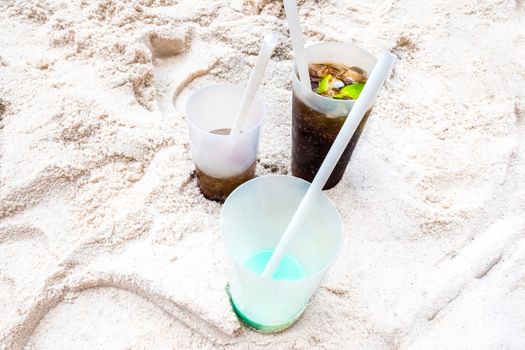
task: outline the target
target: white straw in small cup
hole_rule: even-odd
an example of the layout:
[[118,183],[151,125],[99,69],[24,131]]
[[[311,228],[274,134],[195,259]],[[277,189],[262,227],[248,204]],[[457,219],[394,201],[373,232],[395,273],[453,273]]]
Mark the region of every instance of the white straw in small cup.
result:
[[262,42],[262,44],[256,63],[253,69],[238,111],[234,122],[231,128],[230,135],[236,134],[242,132],[246,119],[256,93],[265,71],[268,63],[278,41],[278,36],[274,33],[270,33],[265,36]]

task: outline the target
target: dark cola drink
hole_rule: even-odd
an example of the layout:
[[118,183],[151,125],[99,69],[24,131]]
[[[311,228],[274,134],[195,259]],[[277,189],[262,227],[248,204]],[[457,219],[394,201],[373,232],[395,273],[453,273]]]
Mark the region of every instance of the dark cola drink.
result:
[[[354,100],[357,99],[367,80],[367,72],[360,67],[330,62],[310,63],[309,68],[311,92],[297,91],[304,88],[299,84],[294,84],[292,100],[292,161],[291,166],[292,174],[310,182],[313,180],[345,121]],[[365,114],[363,118],[323,189],[330,189],[338,184],[343,175],[371,112],[371,107]]]

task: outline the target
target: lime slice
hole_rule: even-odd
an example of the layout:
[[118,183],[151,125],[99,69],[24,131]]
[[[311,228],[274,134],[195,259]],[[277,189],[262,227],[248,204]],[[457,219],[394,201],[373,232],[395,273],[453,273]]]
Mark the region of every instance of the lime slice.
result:
[[328,86],[329,82],[332,78],[332,75],[328,74],[329,75],[324,76],[321,81],[320,81],[317,89],[317,93],[322,94],[326,93],[328,90]]
[[341,98],[345,97],[350,99],[354,99],[354,100],[358,98],[365,84],[363,83],[358,83],[354,84],[348,85],[342,88],[336,96],[333,97],[337,98]]

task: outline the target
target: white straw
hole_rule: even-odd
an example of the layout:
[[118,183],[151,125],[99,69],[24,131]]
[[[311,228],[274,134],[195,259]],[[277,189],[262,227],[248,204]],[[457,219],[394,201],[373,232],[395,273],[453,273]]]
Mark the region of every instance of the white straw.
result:
[[302,30],[300,24],[296,0],[284,0],[284,6],[287,20],[289,27],[290,35],[295,56],[295,62],[299,75],[299,79],[304,88],[311,91],[310,77],[309,75],[306,54],[302,38]]
[[274,33],[270,33],[265,36],[262,42],[262,45],[255,65],[253,69],[238,111],[233,125],[230,132],[230,135],[241,132],[257,90],[266,69],[268,63],[278,41],[278,36]]
[[389,52],[385,51],[379,58],[362,91],[355,103],[329,151],[308,190],[299,205],[296,211],[264,270],[262,276],[270,279],[279,265],[282,258],[289,249],[290,245],[293,244],[293,240],[307,217],[311,203],[313,203],[321,192],[325,184],[366,112],[375,98],[384,82],[391,70],[395,61],[395,56]]

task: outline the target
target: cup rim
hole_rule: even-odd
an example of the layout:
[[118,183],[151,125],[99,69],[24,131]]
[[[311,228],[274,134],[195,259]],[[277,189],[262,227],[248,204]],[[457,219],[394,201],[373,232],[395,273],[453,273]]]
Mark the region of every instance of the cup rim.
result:
[[252,103],[252,108],[255,103],[260,104],[261,108],[261,116],[255,125],[251,128],[244,130],[240,133],[235,135],[229,135],[213,134],[203,129],[190,120],[188,112],[188,107],[190,102],[193,97],[203,91],[211,88],[215,88],[221,86],[233,88],[238,89],[243,89],[247,88],[241,84],[223,83],[212,83],[199,88],[192,92],[188,98],[185,105],[184,109],[185,117],[187,124],[195,130],[198,130],[199,132],[215,138],[238,137],[243,135],[250,134],[254,132],[259,129],[266,118],[266,108],[263,102],[259,97],[258,91],[256,93],[254,99]]
[[[225,242],[223,227],[223,213],[229,199],[242,187],[252,182],[269,177],[273,177],[290,178],[300,182],[311,184],[308,181],[294,176],[278,174],[270,174],[259,177],[255,177],[252,179],[237,187],[227,198],[222,206],[219,221],[219,227],[221,236],[225,250],[228,255],[228,259],[240,268],[253,276],[264,280],[265,278],[248,269],[242,264],[236,261],[235,260],[229,250]],[[340,228],[339,243],[337,249],[334,255],[326,265],[325,267],[314,273],[303,278],[294,280],[279,280],[267,279],[274,283],[293,284],[316,278],[325,274],[332,265],[333,265],[340,254],[344,244],[344,227],[341,216],[337,208],[330,198],[321,190],[321,195],[328,200],[328,203],[332,206],[336,213],[339,221],[339,230]]]
[[[321,100],[334,101],[343,104],[348,104],[351,108],[355,104],[355,100],[337,100],[317,94],[311,89],[304,89],[299,79],[295,58],[292,63],[292,70],[291,74],[292,76],[292,80],[298,82],[300,87],[301,91],[306,91],[306,94],[313,98],[320,98]],[[370,52],[360,47],[350,43],[342,42],[329,41],[327,42],[319,42],[309,45],[305,47],[305,52],[309,49],[320,46],[336,46],[351,47],[360,51],[366,56],[370,56],[368,57],[376,62],[377,62],[377,58]]]

